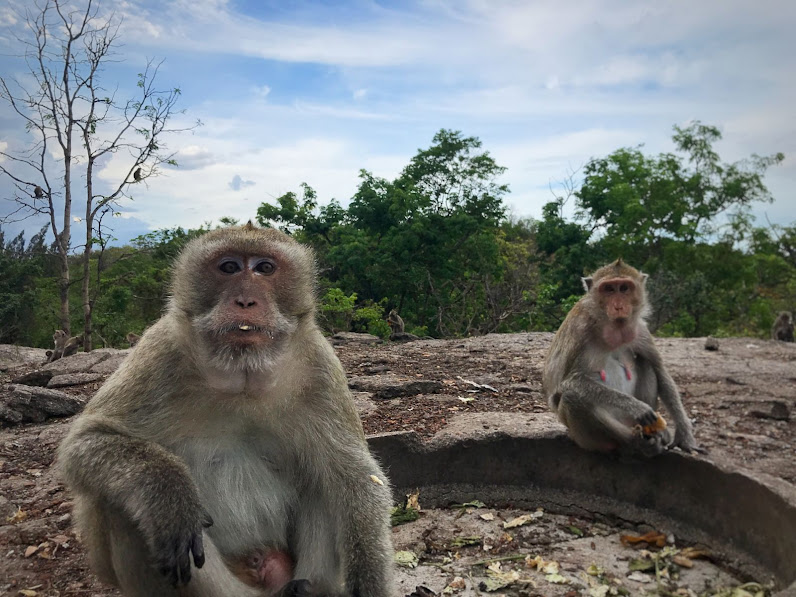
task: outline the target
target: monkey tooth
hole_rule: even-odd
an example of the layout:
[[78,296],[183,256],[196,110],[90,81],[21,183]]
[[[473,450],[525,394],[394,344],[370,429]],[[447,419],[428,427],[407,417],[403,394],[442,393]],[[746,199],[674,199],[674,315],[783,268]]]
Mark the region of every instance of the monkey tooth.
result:
[[240,330],[247,331],[254,329],[253,326],[245,325],[240,325],[239,328]]

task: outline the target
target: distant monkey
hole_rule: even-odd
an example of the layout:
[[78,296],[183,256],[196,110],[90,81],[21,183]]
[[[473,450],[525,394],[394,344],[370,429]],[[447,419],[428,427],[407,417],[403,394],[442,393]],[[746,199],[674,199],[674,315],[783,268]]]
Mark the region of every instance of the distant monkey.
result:
[[38,185],[36,185],[34,189],[34,195],[36,199],[40,199],[44,197],[44,192],[42,188]]
[[65,480],[75,495],[75,518],[97,574],[129,596],[246,597],[250,596],[387,597],[394,589],[391,579],[393,555],[389,519],[391,492],[383,472],[369,452],[343,368],[315,322],[315,262],[310,250],[276,229],[259,229],[250,224],[214,230],[188,243],[175,264],[168,311],[142,337],[140,342],[85,408],[58,451]]
[[794,342],[794,324],[791,312],[781,311],[777,317],[772,327],[772,339],[787,342]]
[[135,181],[137,182],[141,180],[142,178],[142,169],[143,168],[139,167],[134,171],[133,176]]
[[48,351],[48,358],[47,362],[52,362],[61,358],[70,356],[78,352],[81,340],[81,336],[68,337],[64,330],[58,329],[53,333],[54,351]]
[[403,320],[398,313],[396,309],[392,309],[388,315],[387,321],[393,333],[405,331],[405,325]]
[[132,332],[130,332],[126,335],[126,339],[132,349],[139,341],[141,338],[141,336]]
[[[665,367],[644,320],[648,308],[645,293],[646,275],[627,265],[620,259],[597,270],[592,276],[583,279],[586,293],[570,311],[554,338],[545,362],[543,377],[543,389],[552,410],[556,412],[575,442],[585,449],[601,451],[620,451],[653,456],[674,445],[688,452],[699,450],[692,433],[692,429],[675,384]],[[659,395],[676,426],[674,436],[655,411]]]

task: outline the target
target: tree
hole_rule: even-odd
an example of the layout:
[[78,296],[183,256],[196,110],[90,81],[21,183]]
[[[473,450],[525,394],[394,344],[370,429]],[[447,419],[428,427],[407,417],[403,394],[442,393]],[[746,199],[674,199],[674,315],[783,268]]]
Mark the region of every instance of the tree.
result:
[[[91,258],[94,245],[98,242],[103,246],[102,216],[113,213],[119,201],[129,197],[130,186],[157,175],[162,164],[177,165],[164,144],[168,134],[187,129],[170,129],[167,124],[176,113],[175,107],[180,95],[180,89],[157,90],[154,85],[160,64],[150,61],[138,76],[136,96],[127,100],[117,97],[118,88],[109,90],[102,82],[103,65],[114,60],[114,47],[118,41],[121,23],[113,14],[101,14],[96,0],[89,0],[79,8],[71,7],[69,0],[48,0],[25,10],[27,37],[18,37],[32,83],[23,83],[13,77],[0,77],[0,96],[21,119],[34,139],[32,146],[14,148],[0,153],[8,162],[0,164],[0,173],[10,178],[16,188],[12,200],[18,205],[11,217],[47,216],[59,259],[60,327],[66,331],[70,330],[69,290],[71,283],[69,256],[75,248],[80,250],[82,269],[82,304],[84,328],[84,350],[91,350],[93,308],[96,297],[91,294]],[[98,190],[94,176],[101,159],[123,155],[126,173],[122,180]],[[74,247],[72,242],[72,220],[85,224],[85,241]],[[74,202],[81,201],[74,188],[79,174],[85,177],[84,209],[75,209]],[[57,153],[58,159],[50,159],[50,153]]]
[[718,129],[697,121],[684,128],[675,126],[673,140],[680,155],[666,153],[655,156],[644,155],[639,148],[622,148],[603,158],[593,159],[584,167],[584,183],[576,194],[579,217],[602,236],[601,243],[608,253],[622,256],[642,267],[651,259],[661,258],[667,239],[693,243],[717,232],[719,214],[728,214],[731,221],[747,217],[750,204],[757,201],[771,201],[772,197],[763,183],[763,176],[768,168],[781,162],[785,157],[780,153],[765,157],[753,155],[748,159],[732,164],[722,163],[712,145],[722,137]]

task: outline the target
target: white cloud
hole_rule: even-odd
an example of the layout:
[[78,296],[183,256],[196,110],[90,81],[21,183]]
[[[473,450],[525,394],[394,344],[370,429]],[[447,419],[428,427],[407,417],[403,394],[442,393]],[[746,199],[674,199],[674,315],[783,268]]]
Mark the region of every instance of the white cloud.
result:
[[247,180],[243,180],[240,175],[236,174],[233,178],[228,184],[229,188],[230,188],[234,191],[239,191],[244,188],[256,185],[255,181]]
[[252,88],[253,93],[257,96],[264,99],[270,94],[271,88],[267,85],[263,85],[261,86],[256,86]]
[[209,148],[203,146],[191,145],[180,148],[175,157],[179,168],[183,170],[192,170],[203,169],[216,163],[217,158]]

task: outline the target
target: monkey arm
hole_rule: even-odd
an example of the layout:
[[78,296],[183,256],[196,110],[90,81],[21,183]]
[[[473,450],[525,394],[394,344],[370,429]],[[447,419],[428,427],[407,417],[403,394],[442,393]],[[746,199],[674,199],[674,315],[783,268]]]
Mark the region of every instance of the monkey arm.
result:
[[657,394],[675,423],[675,432],[672,446],[678,447],[687,452],[705,452],[698,445],[693,435],[692,424],[684,408],[679,392],[673,379],[664,366],[663,361],[647,330],[641,338],[642,341],[637,348],[638,357],[643,359],[653,372],[657,383]]
[[[111,512],[122,513],[135,524],[147,543],[157,566],[174,584],[188,582],[191,577],[190,556],[199,569],[205,562],[201,530],[211,525],[212,521],[199,502],[197,490],[185,464],[157,444],[133,437],[120,425],[108,418],[94,414],[84,414],[75,424],[59,449],[59,457],[65,480],[78,492],[101,504],[107,504]],[[168,487],[163,486],[164,480],[168,480]]]

